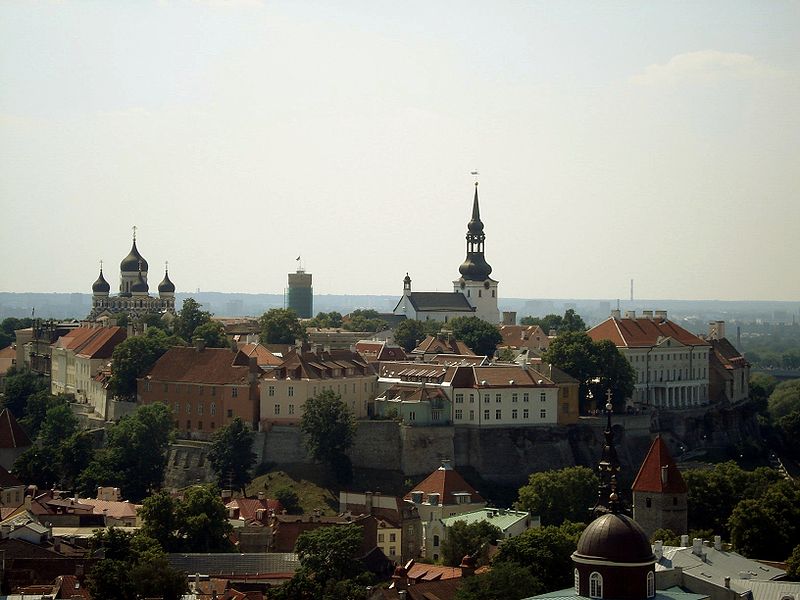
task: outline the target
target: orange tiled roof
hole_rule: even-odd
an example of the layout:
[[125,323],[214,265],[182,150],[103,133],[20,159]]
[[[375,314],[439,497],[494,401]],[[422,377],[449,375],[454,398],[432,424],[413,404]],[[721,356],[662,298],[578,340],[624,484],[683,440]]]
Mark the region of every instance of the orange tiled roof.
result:
[[[226,508],[230,509],[233,508],[239,510],[239,518],[246,520],[265,520],[269,515],[271,509],[275,514],[279,514],[283,510],[283,506],[278,500],[272,499],[267,499],[261,500],[257,498],[235,498],[226,504]],[[258,519],[258,510],[264,510],[266,511],[262,519]]]
[[519,348],[526,347],[537,347],[543,343],[548,344],[548,335],[540,326],[508,325],[500,325],[500,332],[503,339],[499,347]]
[[451,338],[447,338],[436,336],[427,336],[412,352],[412,354],[444,354],[475,355],[464,342]]
[[277,366],[281,364],[282,359],[274,354],[267,348],[263,345],[259,343],[247,343],[239,345],[239,351],[248,357],[255,356],[258,365]]
[[[443,505],[451,505],[456,504],[454,493],[470,493],[472,498],[472,503],[479,503],[485,501],[476,490],[465,481],[461,475],[450,466],[441,466],[421,482],[412,488],[412,491],[422,491],[424,494],[424,502],[429,494],[439,494],[439,502]],[[403,499],[411,500],[411,491]]]
[[236,354],[229,349],[207,348],[200,351],[192,347],[172,347],[158,360],[145,377],[157,381],[191,383],[220,384],[244,384],[248,382],[250,371],[249,366],[235,364]]
[[662,340],[666,338],[672,338],[685,345],[692,346],[707,346],[709,343],[664,317],[618,318],[611,317],[591,329],[586,333],[595,341],[610,340],[618,347],[649,347],[657,345]]
[[136,518],[137,511],[140,506],[129,502],[119,501],[110,501],[87,498],[80,498],[79,503],[92,506],[94,514],[107,514],[107,516],[118,519],[129,518]]
[[[683,478],[660,435],[659,434],[653,442],[632,486],[631,491],[661,493],[687,493],[687,487]],[[667,473],[663,477],[662,473]]]
[[78,327],[61,336],[53,345],[57,348],[71,350],[77,355],[93,358],[110,358],[115,346],[126,339],[127,333],[123,327]]
[[5,407],[0,413],[0,448],[26,448],[32,445],[31,440],[16,420],[13,414]]

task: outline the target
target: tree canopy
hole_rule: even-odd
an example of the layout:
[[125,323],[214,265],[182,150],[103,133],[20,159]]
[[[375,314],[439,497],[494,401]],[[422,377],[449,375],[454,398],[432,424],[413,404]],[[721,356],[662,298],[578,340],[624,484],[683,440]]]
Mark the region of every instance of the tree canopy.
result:
[[294,344],[297,339],[305,339],[305,329],[300,323],[296,312],[291,309],[274,308],[267,311],[259,318],[259,323],[261,328],[260,339],[261,343],[268,344]]
[[343,319],[342,314],[336,311],[332,311],[327,313],[323,312],[319,312],[314,318],[310,319],[306,322],[306,327],[325,328],[337,328],[342,327]]
[[350,464],[345,452],[352,444],[354,440],[356,424],[353,416],[339,395],[330,390],[324,390],[315,396],[306,400],[305,406],[300,426],[306,448],[313,458],[327,463],[335,470],[339,478],[346,480],[350,474]]
[[542,525],[559,525],[565,521],[581,522],[589,518],[589,511],[596,501],[599,482],[593,471],[586,467],[576,466],[550,471],[531,473],[527,484],[519,489],[519,497],[514,506],[519,510],[524,510],[541,517]]
[[5,386],[3,398],[3,406],[15,415],[19,419],[25,416],[29,398],[33,395],[39,392],[50,393],[43,379],[34,373],[28,370],[20,370],[5,377]]
[[495,545],[503,536],[501,529],[486,521],[480,521],[469,524],[465,521],[457,520],[453,525],[447,528],[446,535],[442,543],[442,555],[444,564],[448,566],[458,566],[467,554],[478,560],[485,561],[488,555],[488,548],[490,544]]
[[449,325],[452,330],[454,336],[465,343],[475,354],[479,355],[494,356],[498,344],[502,341],[502,337],[497,326],[476,317],[458,317],[449,321]]
[[406,319],[399,323],[393,332],[395,342],[407,352],[412,350],[429,335],[434,335],[438,333],[442,326],[442,322],[438,321],[423,321],[412,319]]
[[773,420],[777,420],[794,412],[800,410],[800,378],[779,383],[774,388],[768,399],[768,412]]
[[546,334],[554,330],[558,334],[569,332],[585,332],[587,328],[585,323],[581,316],[577,314],[574,309],[567,309],[563,317],[555,314],[549,314],[544,317],[537,317],[529,316],[523,317],[520,321],[520,325],[533,326],[539,325]]
[[192,338],[193,342],[198,339],[202,339],[206,347],[213,348],[227,348],[231,345],[227,337],[223,324],[218,321],[209,321],[195,328]]
[[769,486],[760,497],[745,499],[737,504],[729,518],[730,538],[735,550],[750,558],[781,561],[786,560],[800,541],[800,485],[789,481],[779,481]]
[[167,350],[170,344],[169,339],[163,331],[154,328],[147,331],[147,335],[128,338],[116,346],[112,354],[112,375],[110,383],[111,388],[117,396],[131,398],[135,397],[137,389],[137,379],[143,376]]
[[519,600],[540,594],[549,591],[533,573],[533,567],[525,566],[512,562],[499,562],[491,567],[487,572],[469,577],[462,578],[462,582],[455,594],[455,600]]
[[[544,360],[579,380],[581,402],[585,404],[585,399],[589,390],[597,398],[602,398],[607,389],[611,389],[617,410],[625,405],[625,400],[631,396],[634,388],[635,372],[627,360],[609,340],[594,342],[586,333],[570,331],[559,335],[551,344],[543,356]],[[585,405],[581,409],[587,410]]]
[[388,325],[385,320],[381,319],[378,312],[372,309],[358,309],[351,312],[343,323],[343,328],[349,331],[356,331],[375,332],[387,329]]
[[173,323],[173,329],[176,335],[192,344],[194,338],[196,329],[210,321],[212,315],[210,312],[201,310],[201,304],[192,298],[186,298],[183,303],[181,309],[178,313]]
[[139,406],[133,414],[125,416],[107,430],[107,442],[105,447],[95,453],[91,462],[80,478],[80,486],[86,494],[93,494],[99,486],[111,486],[120,487],[125,497],[132,501],[137,502],[146,497],[150,491],[159,488],[162,482],[166,465],[166,451],[171,438],[174,423],[171,409],[161,402],[148,405]]
[[250,427],[238,416],[234,420],[214,434],[208,454],[208,458],[218,480],[220,486],[229,486],[236,489],[242,489],[252,478],[250,471],[257,457],[252,450],[254,434]]

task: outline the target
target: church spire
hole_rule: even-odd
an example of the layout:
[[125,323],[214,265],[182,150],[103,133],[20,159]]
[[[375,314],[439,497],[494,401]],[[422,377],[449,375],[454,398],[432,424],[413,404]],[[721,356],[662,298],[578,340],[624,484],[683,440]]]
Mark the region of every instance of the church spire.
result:
[[492,271],[492,267],[486,262],[484,254],[484,245],[485,241],[484,226],[480,218],[480,214],[478,194],[478,184],[476,181],[471,218],[467,226],[468,231],[466,235],[467,249],[467,255],[465,260],[459,268],[459,271],[465,280],[478,281],[484,281],[488,279]]
[[606,393],[607,402],[605,406],[605,410],[607,417],[607,422],[604,434],[605,442],[598,467],[600,482],[598,493],[598,499],[593,509],[596,515],[606,513],[621,513],[623,506],[617,488],[618,483],[617,478],[621,468],[615,446],[611,420],[611,416],[613,412],[612,395],[610,388]]

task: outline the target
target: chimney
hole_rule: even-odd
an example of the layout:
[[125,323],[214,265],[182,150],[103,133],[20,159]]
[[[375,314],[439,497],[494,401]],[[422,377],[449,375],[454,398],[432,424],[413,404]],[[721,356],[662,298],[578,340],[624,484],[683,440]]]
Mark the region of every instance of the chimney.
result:
[[689,545],[689,536],[685,534],[681,536],[680,543],[681,547],[688,547]]
[[716,535],[714,537],[714,546],[715,550],[720,551],[722,550],[722,546],[721,537],[722,536]]
[[373,504],[373,496],[372,492],[368,491],[365,494],[365,509],[367,514],[372,514]]
[[618,320],[621,316],[621,311],[618,309],[616,309],[611,311],[611,317]]
[[668,472],[669,466],[665,465],[661,467],[661,479],[662,485],[667,485],[668,481]]
[[730,580],[731,580],[730,576],[725,576],[724,579],[724,584],[725,588],[730,589]]
[[666,320],[667,318],[667,311],[665,310],[656,310],[655,313],[655,317],[659,319],[662,319]]
[[663,554],[663,540],[656,540],[654,544],[654,548],[653,550],[657,562],[662,558]]
[[500,324],[507,325],[516,325],[517,315],[516,311],[503,311],[502,316],[502,323]]
[[702,556],[702,538],[693,538],[692,553],[698,556]]
[[717,340],[725,338],[725,322],[717,320],[709,323],[708,334],[708,338],[712,340]]
[[205,340],[199,337],[194,339],[194,346],[197,352],[202,352],[205,348],[205,344],[206,346]]
[[653,318],[653,311],[651,310],[643,310],[642,313],[642,315],[644,318],[651,319]]
[[625,318],[628,319],[635,319],[636,317],[636,315],[635,310],[627,310],[629,311],[625,311]]
[[257,495],[258,500],[261,501],[265,500],[265,494],[263,491],[259,491]]

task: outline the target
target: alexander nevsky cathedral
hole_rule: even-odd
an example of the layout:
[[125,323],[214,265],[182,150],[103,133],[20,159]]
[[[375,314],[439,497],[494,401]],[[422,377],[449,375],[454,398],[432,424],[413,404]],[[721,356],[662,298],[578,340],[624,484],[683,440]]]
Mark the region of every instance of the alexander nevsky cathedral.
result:
[[148,263],[137,249],[135,230],[134,232],[132,248],[120,264],[120,279],[119,294],[110,295],[110,285],[104,277],[101,263],[99,278],[92,285],[92,309],[87,318],[91,320],[124,312],[132,315],[150,313],[175,313],[175,286],[170,279],[166,266],[164,277],[157,289],[159,296],[154,296],[149,293],[148,277]]

